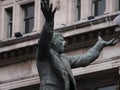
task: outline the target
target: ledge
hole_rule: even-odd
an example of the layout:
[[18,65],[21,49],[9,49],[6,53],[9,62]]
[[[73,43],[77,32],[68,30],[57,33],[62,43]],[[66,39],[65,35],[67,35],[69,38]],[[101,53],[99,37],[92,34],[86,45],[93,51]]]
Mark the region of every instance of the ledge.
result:
[[[74,76],[79,76],[79,75],[89,74],[94,72],[98,72],[99,71],[109,70],[109,69],[119,68],[120,67],[120,58],[118,59],[109,61],[109,60],[105,62],[97,63],[96,64],[92,64],[84,68],[77,68],[77,69],[74,69],[72,70],[74,72]],[[112,59],[112,58],[111,58]],[[118,72],[119,72],[119,71]],[[119,73],[118,73],[119,74]]]
[[[93,72],[98,72],[107,70],[111,70],[115,69],[119,70],[120,64],[120,56],[116,56],[116,57],[106,59],[106,62],[103,62],[95,63],[83,68],[82,67],[74,69],[72,69],[73,73],[73,74],[75,77],[80,76],[80,77],[84,75],[91,74],[95,73]],[[26,86],[37,84],[41,83],[40,82],[38,74],[29,74],[31,75],[22,76],[24,77],[15,78],[10,80],[2,81],[0,83],[0,90],[12,89]],[[108,60],[112,59],[111,60],[111,61]]]
[[[88,27],[92,25],[94,25],[92,26],[105,22],[103,23],[107,22],[107,23],[113,20],[118,14],[113,14],[111,15],[107,15],[97,18],[91,20],[80,22],[79,22],[76,24],[71,25],[64,27],[55,29],[55,32],[59,32],[64,33],[62,34],[66,37],[67,36],[63,34],[68,31],[71,32],[69,31],[74,31],[81,28]],[[8,46],[14,44],[23,42],[32,40],[37,39],[38,39],[40,33],[36,32],[32,34],[31,33],[27,35],[23,35],[23,37],[17,38],[14,37],[0,42],[0,48],[4,46]],[[99,27],[95,28],[94,28],[91,30],[88,29],[88,30],[80,32],[74,33],[72,32],[72,35],[77,34],[85,33],[89,31],[91,31],[95,30],[93,31],[97,30],[110,27],[114,27],[117,25],[112,24],[107,26],[104,27],[104,26],[100,28]]]
[[0,42],[0,48],[4,46],[6,46],[14,44],[23,42],[33,40],[38,38],[40,34],[41,33],[37,33],[30,35],[26,35],[22,37],[16,38],[15,37],[11,38],[5,40]]
[[0,90],[4,90],[9,89],[7,90],[12,89],[13,89],[22,87],[36,84],[40,83],[39,76],[37,75],[29,75],[22,77],[10,80],[1,82],[0,85]]
[[56,29],[56,31],[63,32],[70,31],[75,29],[87,27],[93,25],[99,24],[100,23],[112,21],[119,13],[115,13],[115,14],[108,15],[104,15],[100,17],[96,17],[93,19],[85,21],[79,22],[76,23],[71,25],[60,28]]

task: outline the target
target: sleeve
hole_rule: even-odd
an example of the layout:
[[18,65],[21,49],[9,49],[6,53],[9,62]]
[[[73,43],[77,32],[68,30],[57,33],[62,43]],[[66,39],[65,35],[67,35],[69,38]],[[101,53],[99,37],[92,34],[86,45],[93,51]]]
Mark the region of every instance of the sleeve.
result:
[[103,43],[102,44],[99,40],[90,50],[82,55],[71,56],[67,56],[68,59],[71,66],[71,68],[83,67],[87,66],[94,61],[99,57],[100,53],[102,50],[104,46]]
[[43,27],[43,29],[39,38],[38,43],[37,56],[37,60],[45,60],[45,58],[48,54],[50,50],[51,44],[53,33],[54,22],[46,22]]

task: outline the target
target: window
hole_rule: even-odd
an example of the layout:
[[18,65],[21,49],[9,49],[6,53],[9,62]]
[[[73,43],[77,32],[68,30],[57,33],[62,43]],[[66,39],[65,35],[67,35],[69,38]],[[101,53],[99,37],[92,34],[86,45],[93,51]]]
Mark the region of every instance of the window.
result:
[[81,0],[77,0],[77,4],[78,16],[78,20],[80,20],[81,12]]
[[7,38],[8,38],[12,37],[12,26],[13,14],[13,8],[12,7],[10,8],[6,8],[7,18]]
[[22,6],[24,10],[24,15],[25,29],[25,33],[28,33],[32,32],[34,25],[34,3],[30,3]]
[[119,1],[119,11],[120,9],[120,0]]
[[94,0],[94,15],[96,16],[103,15],[105,10],[105,0]]
[[114,85],[110,86],[107,86],[98,88],[97,90],[116,90],[116,86]]

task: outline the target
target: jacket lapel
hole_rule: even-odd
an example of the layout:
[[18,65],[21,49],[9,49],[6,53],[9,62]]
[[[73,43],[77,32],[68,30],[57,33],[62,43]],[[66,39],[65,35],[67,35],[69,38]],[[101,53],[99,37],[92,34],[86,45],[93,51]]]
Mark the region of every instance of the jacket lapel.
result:
[[70,65],[67,59],[68,58],[62,57],[61,56],[61,60],[65,67],[68,73],[70,80],[70,81],[72,84],[71,88],[73,88],[70,90],[76,90],[76,83],[74,78],[73,75]]

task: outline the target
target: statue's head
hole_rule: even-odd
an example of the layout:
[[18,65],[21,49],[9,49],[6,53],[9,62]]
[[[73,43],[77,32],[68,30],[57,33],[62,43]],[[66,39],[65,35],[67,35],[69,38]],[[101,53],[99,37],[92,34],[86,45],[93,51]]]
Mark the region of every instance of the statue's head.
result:
[[62,34],[58,33],[54,33],[53,35],[52,42],[52,49],[53,49],[59,53],[60,53],[64,52],[66,41],[64,39]]

